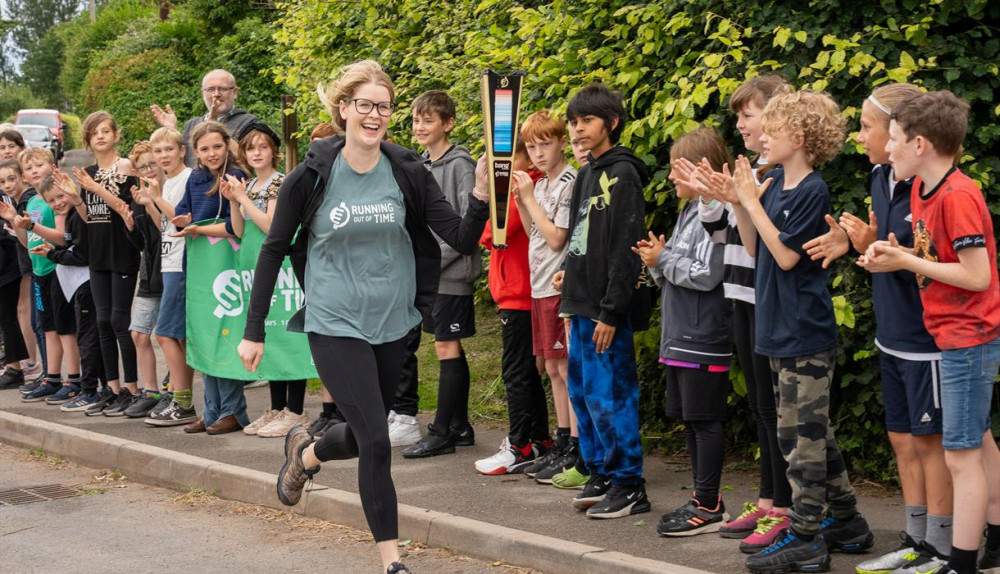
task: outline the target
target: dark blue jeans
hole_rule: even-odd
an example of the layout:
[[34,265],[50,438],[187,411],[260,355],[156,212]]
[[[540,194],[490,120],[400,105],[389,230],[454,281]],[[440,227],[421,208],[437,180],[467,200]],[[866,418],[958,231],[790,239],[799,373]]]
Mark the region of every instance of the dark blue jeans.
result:
[[610,347],[602,354],[597,353],[592,339],[596,323],[587,317],[573,316],[571,322],[567,385],[572,406],[577,416],[578,422],[580,452],[591,474],[609,476],[615,485],[636,485],[642,475],[642,452],[639,428],[639,391],[631,325],[626,321],[618,326]]

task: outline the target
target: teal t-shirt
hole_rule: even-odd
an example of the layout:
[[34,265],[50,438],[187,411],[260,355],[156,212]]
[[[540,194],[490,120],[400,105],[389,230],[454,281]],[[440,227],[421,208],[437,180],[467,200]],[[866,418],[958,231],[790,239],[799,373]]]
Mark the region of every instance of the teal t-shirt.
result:
[[396,182],[388,159],[383,154],[373,169],[364,174],[355,172],[340,155],[334,162],[323,201],[311,223],[305,277],[306,303],[303,331],[332,336],[359,338],[374,344],[381,344],[399,339],[420,322],[421,317],[414,304],[416,292],[415,263],[411,242],[405,226],[405,207],[401,190]]
[[[38,225],[42,225],[51,229],[56,229],[54,212],[40,195],[36,195],[28,201],[24,212],[29,215],[31,221]],[[31,254],[32,269],[35,276],[41,277],[46,276],[56,269],[56,264],[47,258],[39,255]],[[28,250],[44,243],[44,239],[32,231],[27,231]]]

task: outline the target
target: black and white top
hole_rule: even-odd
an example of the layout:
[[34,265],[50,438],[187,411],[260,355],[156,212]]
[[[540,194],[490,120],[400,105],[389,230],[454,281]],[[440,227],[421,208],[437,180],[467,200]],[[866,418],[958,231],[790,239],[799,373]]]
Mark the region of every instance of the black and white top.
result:
[[[85,190],[84,199],[87,205],[88,217],[87,225],[90,255],[89,262],[91,271],[112,271],[122,274],[133,274],[139,272],[140,262],[140,250],[132,241],[122,218],[97,194]],[[97,165],[88,166],[85,170],[95,181],[115,196],[120,198],[128,203],[136,216],[144,209],[132,201],[131,188],[139,183],[136,177],[123,174],[119,170],[120,159],[106,170],[99,169]]]

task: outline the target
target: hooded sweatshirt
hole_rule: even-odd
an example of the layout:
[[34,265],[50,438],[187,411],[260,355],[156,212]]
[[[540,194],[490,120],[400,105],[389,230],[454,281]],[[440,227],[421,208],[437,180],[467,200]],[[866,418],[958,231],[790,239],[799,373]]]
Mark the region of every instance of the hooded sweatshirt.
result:
[[[459,215],[464,216],[468,208],[469,192],[475,187],[475,163],[467,149],[461,146],[451,146],[438,160],[425,159],[425,164],[431,172],[445,197]],[[481,274],[481,258],[478,252],[472,255],[461,255],[435,233],[441,252],[441,273],[438,293],[446,295],[472,295],[474,291],[474,284]]]
[[723,286],[725,245],[713,242],[699,219],[697,201],[689,201],[682,211],[672,235],[650,272],[655,282],[662,287],[660,357],[704,365],[730,365],[732,351],[730,303],[725,299]]
[[629,148],[615,146],[596,159],[590,156],[590,162],[580,170],[572,195],[569,250],[566,261],[561,310],[562,314],[585,316],[615,327],[629,316],[630,306],[637,289],[641,264],[638,256],[630,250],[644,235],[645,202],[642,189],[649,181],[648,170]]

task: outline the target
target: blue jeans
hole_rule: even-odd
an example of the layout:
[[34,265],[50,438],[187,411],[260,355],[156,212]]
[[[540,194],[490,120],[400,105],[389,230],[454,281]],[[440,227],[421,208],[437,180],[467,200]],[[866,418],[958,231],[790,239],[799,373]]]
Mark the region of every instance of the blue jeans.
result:
[[642,476],[642,450],[639,429],[639,392],[631,326],[627,320],[617,328],[610,347],[602,354],[597,353],[592,339],[596,323],[587,317],[573,316],[571,322],[567,385],[572,406],[577,416],[580,451],[591,475],[609,476],[615,485],[636,485]]
[[993,391],[1000,366],[1000,337],[987,343],[967,348],[942,351],[941,372],[942,424],[942,445],[947,450],[975,449],[981,447],[983,434],[990,428],[990,409]]
[[244,392],[245,381],[218,377],[203,373],[204,387],[204,406],[203,419],[206,426],[210,426],[220,419],[230,415],[235,415],[239,423],[244,427],[250,424]]

